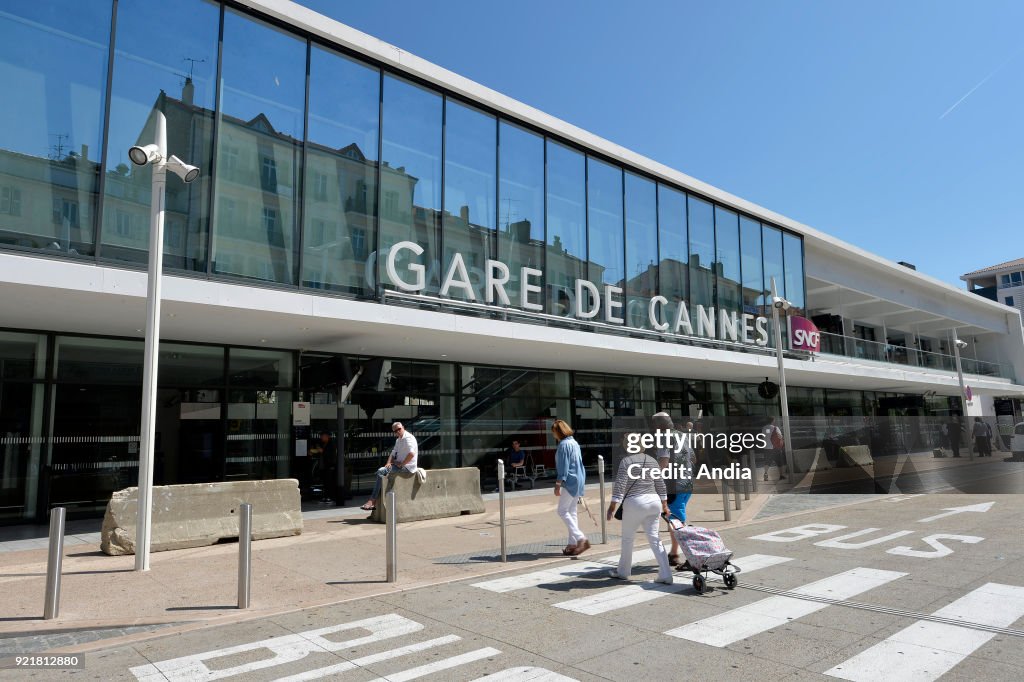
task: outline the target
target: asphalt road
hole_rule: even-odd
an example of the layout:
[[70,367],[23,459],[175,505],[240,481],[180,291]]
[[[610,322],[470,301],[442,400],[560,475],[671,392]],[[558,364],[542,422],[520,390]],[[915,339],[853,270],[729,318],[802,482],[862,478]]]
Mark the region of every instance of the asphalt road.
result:
[[[654,585],[655,569],[638,535],[636,568],[629,584],[607,577],[606,570],[619,547],[535,569],[521,564],[506,573],[181,634],[87,654],[85,670],[76,672],[79,679],[149,680],[475,680],[490,674],[494,680],[674,680],[681,679],[1024,680],[1024,495],[905,495],[887,496],[844,507],[752,523],[723,535],[742,571],[734,591],[715,581],[704,595],[694,592],[690,576],[678,575],[673,586]],[[70,673],[0,670],[0,678],[52,680]]]

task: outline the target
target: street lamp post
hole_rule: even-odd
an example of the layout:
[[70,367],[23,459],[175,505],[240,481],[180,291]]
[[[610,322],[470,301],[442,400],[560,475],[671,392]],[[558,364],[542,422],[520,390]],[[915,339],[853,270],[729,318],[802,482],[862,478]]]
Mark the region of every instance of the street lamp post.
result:
[[775,278],[771,277],[771,293],[774,333],[779,377],[780,399],[783,424],[782,430],[783,434],[787,468],[791,479],[795,476],[792,443],[790,431],[787,387],[785,373],[780,316],[784,315],[788,316],[791,305],[789,301],[778,296]]
[[[966,416],[967,400],[960,353],[961,349],[966,348],[967,343],[959,338],[956,330],[953,330],[953,346],[959,385],[962,411],[964,413],[961,417]],[[970,458],[973,462],[974,456],[974,448],[970,447]],[[956,437],[960,438],[960,433],[956,433]],[[950,438],[954,437],[951,433]]]
[[135,571],[149,571],[150,557],[156,400],[160,319],[166,175],[168,168],[188,184],[199,176],[199,169],[189,165],[172,155],[168,157],[166,139],[166,117],[158,108],[155,112],[155,142],[144,146],[133,146],[129,151],[129,159],[137,166],[152,165],[152,184],[144,363],[142,417],[140,441],[138,499],[135,551]]

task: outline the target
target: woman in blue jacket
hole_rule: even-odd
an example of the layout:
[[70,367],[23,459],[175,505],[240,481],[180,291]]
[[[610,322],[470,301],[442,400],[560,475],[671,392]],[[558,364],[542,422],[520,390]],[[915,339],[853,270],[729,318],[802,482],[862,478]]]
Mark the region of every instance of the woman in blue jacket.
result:
[[573,436],[573,430],[564,420],[556,419],[552,426],[552,431],[558,443],[555,459],[557,476],[554,491],[555,496],[559,497],[558,506],[558,514],[567,526],[569,535],[568,543],[562,553],[568,556],[577,556],[591,547],[586,535],[579,529],[577,513],[577,500],[584,495],[585,475],[580,448]]

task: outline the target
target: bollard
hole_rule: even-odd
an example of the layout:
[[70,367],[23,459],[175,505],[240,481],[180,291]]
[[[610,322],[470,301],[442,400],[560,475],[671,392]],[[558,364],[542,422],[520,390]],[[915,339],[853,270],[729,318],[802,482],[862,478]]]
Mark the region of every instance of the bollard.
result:
[[52,619],[58,617],[60,597],[62,565],[66,512],[65,507],[57,507],[51,510],[45,599],[44,608],[44,619]]
[[386,579],[388,583],[397,582],[397,516],[395,504],[395,495],[394,491],[389,491],[386,495],[386,562],[387,560]]
[[741,480],[737,480],[733,482],[733,486],[735,499],[735,508],[737,511],[742,510],[742,501],[741,488],[742,484]]
[[250,607],[251,593],[252,533],[252,505],[248,503],[240,504],[239,531],[238,588],[237,599],[239,609],[246,609]]
[[501,562],[507,562],[506,514],[505,493],[505,471],[503,459],[498,459],[497,463],[499,502],[500,540],[501,548]]
[[729,501],[728,483],[724,478],[721,482],[722,488],[722,497],[724,512],[724,519],[726,522],[731,521],[731,513]]
[[[744,500],[749,501],[751,498],[751,490],[753,478],[753,474],[751,471],[751,480],[741,479],[744,491]],[[750,454],[749,450],[746,454],[747,466],[747,470],[750,471]]]
[[758,490],[758,474],[756,466],[756,455],[753,450],[748,450],[748,467],[751,472],[751,479],[752,491],[756,494]]
[[600,500],[601,536],[601,544],[607,544],[606,522],[607,522],[605,510],[606,510],[605,483],[605,474],[604,457],[598,454],[598,472]]

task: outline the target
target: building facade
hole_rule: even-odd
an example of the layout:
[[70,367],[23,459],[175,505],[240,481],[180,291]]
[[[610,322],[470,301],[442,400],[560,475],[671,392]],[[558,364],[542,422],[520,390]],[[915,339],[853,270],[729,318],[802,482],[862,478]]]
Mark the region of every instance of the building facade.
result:
[[[784,335],[791,413],[799,417],[871,420],[910,415],[992,414],[994,401],[1024,396],[1024,342],[1019,311],[953,288],[701,182],[284,0],[53,2],[0,7],[0,78],[19,99],[0,113],[0,450],[0,523],[42,519],[52,505],[85,515],[100,512],[112,492],[137,481],[151,173],[127,160],[130,146],[152,142],[156,110],[167,118],[168,150],[202,170],[191,185],[168,176],[155,476],[157,484],[290,476],[313,481],[325,463],[307,456],[307,442],[326,432],[338,441],[351,487],[363,487],[390,447],[390,422],[401,419],[419,439],[426,467],[485,466],[518,438],[537,464],[551,463],[550,420],[564,417],[575,426],[589,460],[614,450],[613,421],[667,411],[685,418],[743,417],[755,420],[780,413],[778,400],[757,390],[777,370],[769,304],[771,285],[821,331],[821,353],[798,351]],[[967,342],[962,367],[974,399],[962,402],[952,353],[954,336]],[[903,450],[931,445],[932,431],[920,429],[898,438]],[[340,408],[338,390],[360,365],[369,369]],[[310,427],[295,424],[296,402],[310,402]]]
[[1019,258],[1014,260],[981,269],[962,275],[961,279],[965,282],[969,291],[1019,310],[1024,311],[1024,258]]

